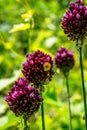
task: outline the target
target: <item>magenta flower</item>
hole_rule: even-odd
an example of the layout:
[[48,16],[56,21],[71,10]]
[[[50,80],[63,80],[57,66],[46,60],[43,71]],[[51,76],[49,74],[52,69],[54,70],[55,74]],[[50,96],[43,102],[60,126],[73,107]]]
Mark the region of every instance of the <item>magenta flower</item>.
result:
[[28,116],[28,117],[35,113],[39,108],[42,101],[42,98],[38,90],[37,90],[33,87],[32,87],[29,85],[28,84],[26,78],[18,78],[18,79],[15,83],[15,84],[12,88],[10,92],[8,92],[8,94],[6,98],[5,99],[7,102],[10,108],[15,114],[17,116]]
[[56,55],[55,56],[55,63],[57,67],[58,68],[65,74],[69,72],[71,68],[72,69],[74,65],[74,56],[73,52],[72,52],[67,49],[63,47],[61,47],[58,51]]
[[23,63],[23,67],[22,71],[24,75],[27,79],[28,80],[36,86],[38,87],[38,86],[46,84],[50,81],[51,81],[53,74],[54,74],[53,69],[53,62],[51,56],[42,52],[39,50],[38,50],[33,53],[29,55],[28,53],[26,57],[28,59]]
[[87,6],[84,6],[84,3],[80,0],[76,0],[76,2],[70,2],[69,8],[64,15],[63,19],[62,20],[62,27],[64,30],[65,34],[67,34],[69,39],[72,40],[82,39],[85,38],[86,34],[87,36]]

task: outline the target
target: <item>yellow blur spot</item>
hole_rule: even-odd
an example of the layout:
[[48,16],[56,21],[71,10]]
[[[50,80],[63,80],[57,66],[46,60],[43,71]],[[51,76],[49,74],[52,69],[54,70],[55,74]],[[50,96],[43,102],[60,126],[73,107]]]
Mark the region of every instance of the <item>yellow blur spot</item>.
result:
[[83,63],[84,67],[87,68],[87,60],[85,59],[84,58]]
[[34,11],[35,10],[28,10],[27,12],[21,15],[21,17],[27,21],[33,17]]
[[45,18],[45,21],[48,25],[51,21],[50,18]]
[[1,54],[0,59],[0,65],[4,59],[4,58]]
[[12,44],[10,42],[6,42],[4,45],[6,49],[10,49],[8,50],[12,49]]
[[51,64],[49,62],[45,62],[43,66],[44,67],[44,71],[49,71],[51,67]]
[[56,93],[57,95],[61,94],[62,90],[63,92],[63,87],[61,86],[56,89]]
[[84,74],[84,79],[86,83],[87,81],[87,71],[85,69]]

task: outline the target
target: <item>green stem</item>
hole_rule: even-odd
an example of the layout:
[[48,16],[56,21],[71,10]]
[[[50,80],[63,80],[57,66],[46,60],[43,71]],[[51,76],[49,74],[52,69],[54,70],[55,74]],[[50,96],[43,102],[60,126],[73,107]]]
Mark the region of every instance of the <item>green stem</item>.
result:
[[[86,105],[86,95],[84,81],[84,76],[83,69],[82,56],[82,46],[79,47],[80,63],[81,74],[82,84],[82,91],[84,104],[85,118],[85,122],[86,130],[87,130],[87,118]],[[82,43],[83,45],[83,41],[81,41]]]
[[30,31],[29,29],[28,41],[28,52],[31,53],[31,38]]
[[[42,122],[42,130],[45,130],[45,126],[44,113],[44,105],[43,100],[41,106],[41,110]],[[42,96],[42,91],[41,94]]]
[[32,18],[29,22],[30,26],[29,30],[28,28],[27,31],[28,37],[27,50],[28,53],[31,53],[31,39],[32,27]]
[[72,123],[71,118],[72,120],[71,114],[71,110],[70,97],[69,87],[68,80],[68,76],[64,77],[66,78],[66,84],[68,97],[68,105],[69,109],[68,107],[69,113],[69,130],[72,130]]
[[29,128],[27,124],[27,119],[25,115],[24,117],[24,130],[30,130],[30,126]]
[[30,29],[27,30],[28,34],[28,39],[27,48],[27,52],[30,53],[31,51],[31,40],[30,33]]

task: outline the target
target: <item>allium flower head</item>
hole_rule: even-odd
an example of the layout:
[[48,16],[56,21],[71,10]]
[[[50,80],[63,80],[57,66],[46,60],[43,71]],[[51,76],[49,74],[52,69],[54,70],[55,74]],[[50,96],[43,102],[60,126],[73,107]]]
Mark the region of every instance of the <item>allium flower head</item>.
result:
[[10,108],[16,115],[17,116],[28,116],[28,117],[32,115],[33,114],[38,110],[42,100],[42,98],[38,90],[37,90],[33,87],[32,87],[29,85],[28,84],[26,78],[18,78],[18,79],[15,83],[15,84],[12,88],[10,92],[8,92],[8,94],[6,98],[4,99],[7,101]]
[[73,52],[72,52],[67,49],[63,47],[61,47],[58,51],[56,55],[55,56],[55,63],[57,67],[58,68],[65,74],[69,72],[69,70],[73,68],[74,64],[74,56]]
[[29,54],[26,56],[27,60],[23,63],[23,67],[22,71],[24,75],[27,79],[28,80],[32,83],[37,86],[46,84],[47,83],[50,81],[51,81],[53,74],[54,74],[53,69],[53,62],[51,56],[42,52],[39,50],[38,50],[33,53],[29,55]]
[[67,34],[69,39],[72,40],[82,39],[85,38],[86,34],[87,36],[87,6],[85,6],[83,2],[80,0],[76,0],[76,2],[70,2],[69,8],[64,15],[63,19],[62,20],[62,27],[64,30],[65,34]]

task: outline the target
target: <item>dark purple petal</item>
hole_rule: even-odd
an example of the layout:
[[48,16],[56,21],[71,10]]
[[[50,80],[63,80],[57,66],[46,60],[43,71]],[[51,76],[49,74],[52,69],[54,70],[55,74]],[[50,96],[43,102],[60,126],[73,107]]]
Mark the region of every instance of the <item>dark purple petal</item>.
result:
[[[29,55],[27,53],[27,57],[26,62],[23,63],[23,67],[22,72],[27,79],[28,80],[36,86],[39,86],[43,84],[44,85],[48,79],[49,82],[52,78],[53,73],[54,75],[53,68],[53,61],[50,55],[44,53],[39,50],[36,51]],[[25,64],[25,63],[29,65],[27,67]],[[47,69],[45,68],[48,67]]]
[[63,47],[61,47],[58,51],[56,55],[55,56],[55,63],[57,67],[58,68],[64,72],[69,72],[69,70],[73,68],[74,64],[74,53]]
[[70,9],[66,11],[62,20],[62,27],[64,31],[65,34],[67,34],[69,40],[74,40],[84,38],[87,36],[87,6],[84,5],[83,1],[79,0],[76,0],[76,2],[70,2],[69,8]]
[[42,98],[39,91],[35,89],[36,88],[30,86],[30,84],[29,86],[25,77],[23,78],[18,78],[18,79],[15,83],[15,84],[12,88],[10,92],[8,92],[8,94],[6,98],[5,99],[5,100],[8,104],[11,110],[18,116],[24,115],[29,116],[30,116],[38,110],[40,106],[42,99]]

